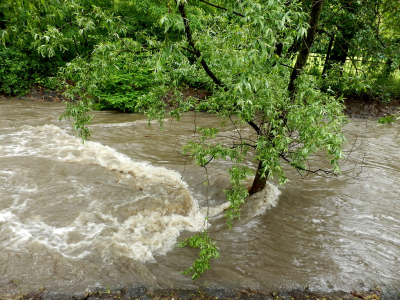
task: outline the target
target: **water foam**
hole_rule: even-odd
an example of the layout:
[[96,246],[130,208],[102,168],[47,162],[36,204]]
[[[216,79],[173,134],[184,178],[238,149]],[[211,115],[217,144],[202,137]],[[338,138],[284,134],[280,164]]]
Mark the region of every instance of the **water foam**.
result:
[[[267,210],[268,210],[277,205],[281,192],[278,187],[268,181],[264,189],[248,197],[247,198],[244,205],[242,207],[242,213],[245,217],[245,219],[251,219],[257,216],[265,214]],[[210,217],[216,216],[220,214],[229,208],[231,202],[226,202],[214,207],[204,207],[201,209],[201,213]]]
[[[80,211],[73,222],[55,226],[44,223],[38,215],[38,219],[18,220],[17,213],[22,207],[14,206],[0,216],[0,222],[7,224],[12,233],[8,243],[8,247],[17,247],[28,240],[42,243],[68,257],[81,258],[90,254],[90,248],[102,249],[101,254],[106,262],[110,257],[125,256],[143,262],[154,259],[154,254],[164,254],[173,248],[182,230],[199,231],[204,225],[204,215],[200,212],[197,202],[192,197],[186,184],[179,173],[162,167],[156,167],[144,162],[137,162],[109,147],[96,142],[87,142],[83,145],[78,138],[68,135],[65,131],[54,125],[45,125],[40,127],[22,126],[19,131],[1,135],[3,142],[0,151],[2,157],[38,157],[57,161],[101,166],[110,171],[131,184],[132,189],[137,191],[138,198],[125,200],[111,207],[104,207],[101,199],[92,199],[87,211]],[[89,194],[90,188],[83,188],[81,197]]]
[[[105,124],[103,123],[95,124],[91,124],[90,127],[93,128],[99,127],[103,128],[128,127],[133,127],[151,124],[151,125],[155,125],[159,124],[159,121],[157,120],[153,120],[149,122],[149,120],[145,119],[143,120],[137,120],[129,122],[115,123],[109,123]],[[169,119],[163,119],[163,124],[171,120]]]
[[246,201],[251,204],[248,209],[252,217],[254,217],[265,214],[266,211],[277,205],[279,197],[281,193],[278,187],[268,181],[264,189],[250,196]]
[[9,145],[0,146],[1,157],[20,156],[35,156],[56,159],[68,162],[76,162],[90,164],[98,164],[110,170],[147,178],[154,180],[171,181],[177,186],[187,187],[186,183],[181,179],[181,175],[174,171],[161,167],[152,166],[145,162],[137,162],[133,161],[127,156],[118,152],[114,149],[96,142],[89,141],[82,144],[78,138],[69,135],[62,129],[53,125],[45,125],[40,127],[22,126],[20,131],[8,134],[9,141]]
[[[44,221],[45,217],[40,215],[24,220],[19,220],[18,211],[29,210],[29,205],[35,206],[34,200],[28,196],[41,188],[30,189],[21,185],[20,194],[12,197],[20,198],[29,197],[14,202],[11,208],[2,211],[0,218],[1,233],[7,231],[8,240],[2,244],[14,249],[26,243],[39,243],[62,254],[67,258],[78,259],[86,257],[95,252],[103,258],[104,262],[112,262],[113,257],[126,257],[141,262],[154,261],[154,255],[165,254],[174,247],[181,232],[185,230],[194,232],[202,229],[205,224],[204,218],[218,215],[229,207],[229,203],[224,203],[216,207],[204,208],[200,210],[197,202],[191,195],[186,184],[179,173],[162,167],[153,166],[145,162],[138,162],[110,147],[91,141],[82,144],[79,139],[66,133],[66,131],[54,125],[46,125],[38,127],[23,126],[18,129],[1,135],[0,157],[27,157],[40,158],[57,162],[76,163],[80,165],[89,165],[100,166],[115,174],[116,182],[122,182],[133,191],[130,197],[118,201],[93,198],[92,194],[95,187],[85,186],[71,178],[65,183],[74,187],[67,199],[74,205],[75,198],[90,198],[88,206],[77,210],[77,215],[61,224],[49,224]],[[255,216],[262,214],[269,208],[276,205],[280,190],[269,182],[264,190],[250,197],[247,202],[252,203],[246,209],[246,213]]]

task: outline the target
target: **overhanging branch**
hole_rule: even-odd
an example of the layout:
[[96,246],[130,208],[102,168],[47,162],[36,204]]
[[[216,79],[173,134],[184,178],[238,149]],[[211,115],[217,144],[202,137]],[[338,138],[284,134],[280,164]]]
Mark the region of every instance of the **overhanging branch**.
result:
[[[207,74],[213,81],[214,83],[220,87],[224,88],[225,91],[228,91],[228,87],[218,78],[216,76],[211,70],[206,62],[201,56],[201,52],[197,49],[195,44],[190,26],[188,17],[187,17],[185,9],[185,3],[181,2],[178,6],[179,11],[183,20],[185,29],[186,36],[189,44],[192,49],[192,51],[188,49],[184,48],[186,50],[194,54],[199,58],[201,59],[200,63]],[[257,132],[257,135],[260,135],[260,129],[252,120],[246,122]]]
[[282,153],[281,152],[280,157],[284,160],[290,165],[294,168],[299,171],[303,171],[309,173],[318,174],[323,173],[326,175],[335,173],[333,171],[333,170],[318,169],[314,170],[304,168],[297,165],[293,164],[293,162],[289,159]]
[[201,59],[200,61],[201,64],[203,68],[208,75],[213,81],[215,84],[226,89],[227,89],[225,84],[216,77],[216,76],[211,70],[206,62],[203,58],[201,58],[201,52],[197,49],[194,41],[193,38],[192,32],[189,24],[189,20],[187,17],[185,9],[185,3],[181,2],[180,2],[178,6],[179,11],[181,15],[182,19],[184,23],[184,26],[187,39],[190,46],[193,50],[193,52],[197,57]]

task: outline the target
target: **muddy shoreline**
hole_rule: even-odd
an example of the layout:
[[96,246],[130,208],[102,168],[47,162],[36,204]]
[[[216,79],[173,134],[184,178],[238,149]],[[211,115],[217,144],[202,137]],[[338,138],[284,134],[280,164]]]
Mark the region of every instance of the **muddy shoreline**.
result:
[[260,291],[248,289],[237,289],[237,290],[221,288],[202,288],[189,290],[185,289],[159,289],[150,291],[144,286],[128,287],[113,290],[100,288],[92,291],[87,290],[83,293],[69,294],[50,292],[44,289],[34,293],[0,295],[1,300],[17,299],[20,300],[93,300],[107,299],[133,300],[218,300],[230,299],[233,300],[357,300],[361,299],[366,300],[396,300],[400,299],[399,293],[391,291],[391,292],[376,288],[367,290],[346,292],[342,291],[327,292],[313,291],[307,289],[301,290],[282,290],[274,292],[266,291]]
[[[394,114],[400,114],[400,99],[393,99],[388,103],[384,103],[364,96],[354,95],[350,95],[344,98],[345,111],[344,111],[347,116],[351,118],[364,118],[364,119],[385,117]],[[0,95],[0,99],[3,98],[32,101],[55,102],[62,102],[68,100],[63,96],[62,92],[54,91],[47,91],[43,88],[37,87],[33,87],[26,95],[15,97],[8,97],[4,95]],[[186,88],[181,90],[182,96],[183,98],[192,97],[203,99],[210,95],[209,91],[198,89]],[[166,103],[169,103],[168,96],[166,94]]]

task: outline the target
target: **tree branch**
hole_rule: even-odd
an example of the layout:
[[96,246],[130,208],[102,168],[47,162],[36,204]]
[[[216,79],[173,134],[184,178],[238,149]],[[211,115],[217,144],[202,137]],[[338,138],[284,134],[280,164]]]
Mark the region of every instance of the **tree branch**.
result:
[[279,63],[280,65],[284,66],[293,70],[294,68],[291,66],[284,64],[280,62]]
[[[214,4],[208,2],[203,0],[199,0],[199,1],[209,5],[216,8],[226,11],[228,11],[228,9]],[[232,11],[233,14],[243,17],[245,17],[245,15],[239,13],[234,11]]]
[[196,48],[195,43],[193,39],[192,32],[189,24],[189,20],[187,17],[185,9],[185,3],[181,2],[180,1],[178,8],[184,23],[185,31],[189,44],[193,50],[195,55],[199,58],[201,59],[200,62],[203,68],[208,75],[213,81],[215,84],[226,89],[227,89],[225,84],[216,77],[216,76],[211,70],[208,65],[205,61],[201,56],[201,52]]
[[339,13],[342,9],[350,7],[348,6],[351,5],[352,2],[349,3],[340,7],[339,8],[339,9],[330,16],[325,22],[320,24],[319,27],[322,27],[328,23],[335,15]]
[[129,49],[125,49],[120,51],[115,57],[116,58],[121,54],[125,52],[129,52],[133,54],[138,54],[142,53],[147,52],[158,49],[160,47],[153,47],[151,48],[145,49],[138,51],[133,51]]
[[316,174],[323,173],[326,175],[331,174],[333,174],[333,171],[331,170],[318,169],[314,170],[308,169],[292,164],[292,161],[286,157],[282,152],[280,155],[280,156],[282,159],[286,161],[286,162],[297,170],[302,171],[306,171],[304,172]]
[[254,122],[250,120],[251,121],[247,121],[248,124],[256,131],[259,136],[260,134],[260,129]]
[[[184,23],[185,31],[189,44],[193,50],[194,51],[189,51],[193,53],[199,58],[201,57],[201,53],[196,47],[193,38],[191,29],[189,24],[189,20],[187,17],[185,9],[185,5],[182,1],[178,7]],[[219,86],[224,88],[225,91],[228,91],[228,87],[220,80],[216,77],[216,75],[212,72],[203,58],[201,58],[201,64],[203,68],[208,75],[213,81],[213,82]],[[261,132],[259,127],[251,120],[246,122],[257,132],[257,135],[260,135]]]
[[196,52],[186,47],[182,47],[181,45],[181,48],[191,53],[196,55]]

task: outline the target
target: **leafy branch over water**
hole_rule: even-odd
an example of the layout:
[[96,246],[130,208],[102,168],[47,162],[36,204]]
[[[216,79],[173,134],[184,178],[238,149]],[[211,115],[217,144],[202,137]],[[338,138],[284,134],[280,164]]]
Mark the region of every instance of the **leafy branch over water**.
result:
[[378,119],[378,123],[383,124],[390,124],[394,122],[399,119],[400,119],[400,117],[398,115],[392,114],[393,115],[386,116]]
[[219,258],[220,254],[218,251],[218,246],[217,248],[214,241],[213,243],[208,234],[207,230],[205,230],[201,233],[198,233],[183,241],[179,245],[179,247],[189,246],[193,248],[200,248],[199,257],[194,262],[192,267],[187,268],[185,271],[182,271],[183,274],[188,275],[192,275],[192,279],[194,280],[200,277],[205,270],[210,269],[210,259],[214,258]]

